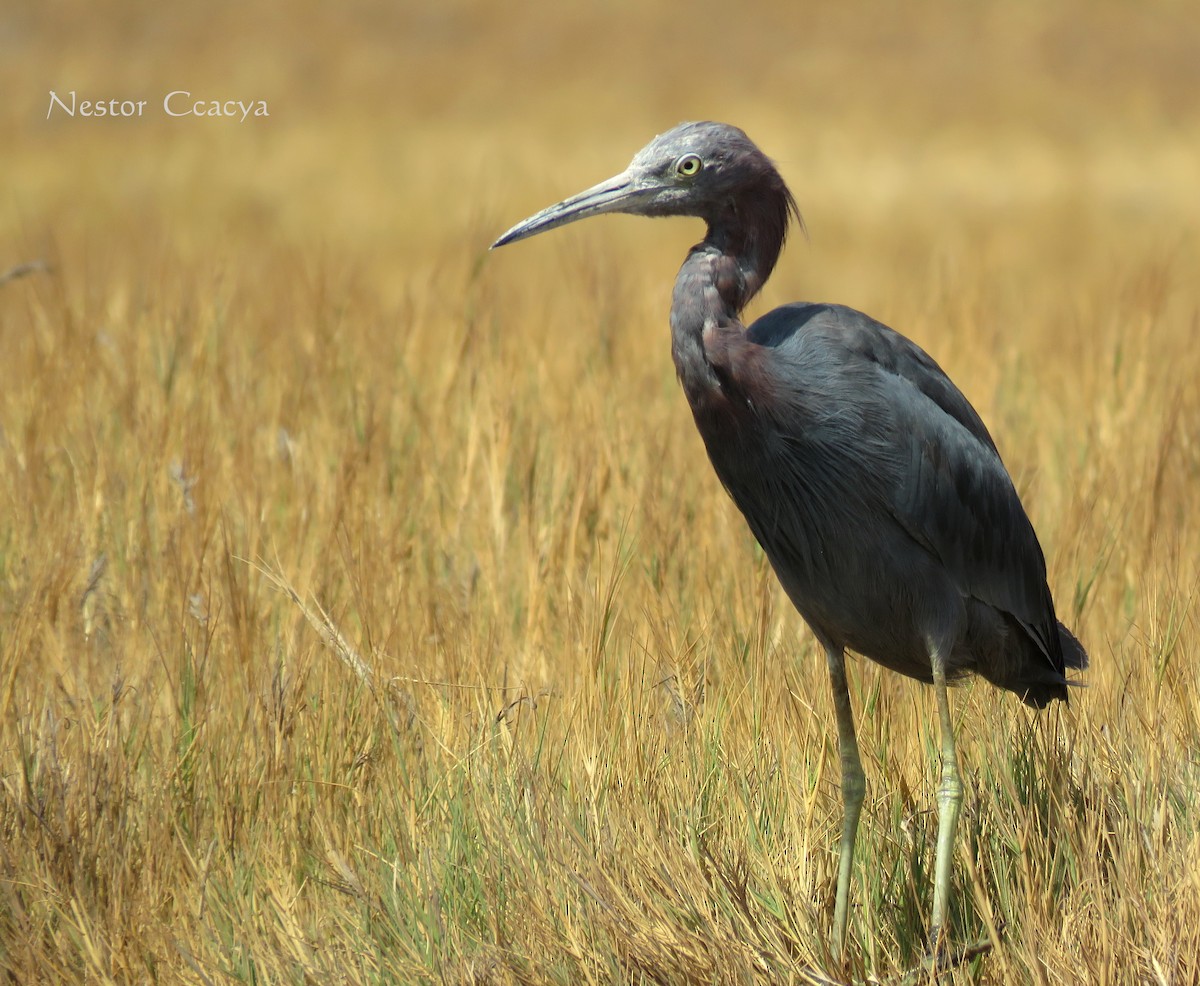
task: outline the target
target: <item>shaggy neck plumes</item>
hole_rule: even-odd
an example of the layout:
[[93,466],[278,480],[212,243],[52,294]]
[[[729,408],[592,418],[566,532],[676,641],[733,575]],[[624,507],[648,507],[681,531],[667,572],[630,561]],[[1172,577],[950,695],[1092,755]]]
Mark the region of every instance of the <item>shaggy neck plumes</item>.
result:
[[709,228],[703,246],[714,248],[723,256],[731,259],[738,269],[740,294],[726,299],[737,314],[763,286],[775,267],[788,233],[790,221],[795,217],[799,222],[799,214],[792,196],[777,174],[771,173],[773,179],[728,201],[720,211],[707,218]]
[[764,182],[727,201],[720,210],[707,217],[708,231],[705,240],[690,251],[676,279],[671,314],[673,356],[679,377],[690,400],[717,382],[705,353],[705,331],[723,327],[741,329],[739,314],[748,302],[757,294],[773,271],[787,235],[790,219],[800,217],[793,198],[777,174],[772,172]]

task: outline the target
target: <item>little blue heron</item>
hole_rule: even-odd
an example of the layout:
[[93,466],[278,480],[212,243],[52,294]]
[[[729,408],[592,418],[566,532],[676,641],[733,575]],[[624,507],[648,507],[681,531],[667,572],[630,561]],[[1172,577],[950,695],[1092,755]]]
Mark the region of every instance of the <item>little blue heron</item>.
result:
[[931,939],[935,951],[946,933],[954,835],[963,796],[947,691],[948,682],[974,672],[1037,709],[1067,696],[1066,668],[1086,668],[1088,655],[1056,617],[1041,547],[989,432],[972,406],[934,360],[912,341],[856,310],[833,304],[796,303],[778,307],[746,328],[738,317],[775,268],[791,221],[800,219],[795,201],[774,165],[739,128],[712,122],[684,123],[650,141],[622,173],[518,223],[492,245],[498,247],[590,216],[616,212],[647,216],[693,216],[707,222],[707,237],[689,251],[675,282],[670,319],[675,368],[713,467],[759,542],[783,587],[826,653],[837,720],[844,812],[833,926],[833,950],[841,955],[846,938],[852,858],[865,787],[846,679],[844,651],[851,649],[898,673],[935,685],[940,723],[941,775]]

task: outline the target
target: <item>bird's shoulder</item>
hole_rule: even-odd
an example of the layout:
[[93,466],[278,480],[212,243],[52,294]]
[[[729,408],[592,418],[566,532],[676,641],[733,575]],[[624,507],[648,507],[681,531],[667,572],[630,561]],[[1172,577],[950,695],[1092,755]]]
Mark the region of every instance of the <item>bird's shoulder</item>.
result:
[[790,376],[799,387],[819,386],[826,379],[850,382],[867,382],[870,373],[893,401],[907,391],[924,396],[939,412],[949,416],[985,447],[998,456],[995,443],[978,413],[936,361],[915,342],[862,312],[843,305],[801,302],[781,306],[759,318],[746,330],[746,343],[770,351],[763,355],[781,384],[786,385]]

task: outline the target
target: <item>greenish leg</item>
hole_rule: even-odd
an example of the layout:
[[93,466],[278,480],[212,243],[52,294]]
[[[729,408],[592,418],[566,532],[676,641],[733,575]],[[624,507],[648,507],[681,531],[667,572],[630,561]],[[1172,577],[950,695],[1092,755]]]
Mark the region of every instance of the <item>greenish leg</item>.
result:
[[963,798],[963,790],[958,764],[947,687],[945,658],[938,648],[931,646],[931,662],[939,712],[942,765],[941,783],[938,791],[939,821],[936,857],[933,910],[930,945],[936,955],[943,935],[948,935],[948,905],[950,890],[955,834]]
[[848,919],[848,899],[857,829],[865,796],[865,777],[861,763],[846,679],[844,653],[842,649],[827,645],[826,649],[837,721],[844,814],[843,828],[840,846],[839,867],[835,904],[833,935],[833,951],[839,958],[844,952]]

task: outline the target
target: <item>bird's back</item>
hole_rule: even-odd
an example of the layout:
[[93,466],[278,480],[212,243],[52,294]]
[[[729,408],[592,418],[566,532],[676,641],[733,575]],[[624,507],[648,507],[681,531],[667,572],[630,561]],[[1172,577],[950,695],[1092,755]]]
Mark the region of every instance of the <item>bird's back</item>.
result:
[[776,309],[745,330],[733,324],[706,337],[706,353],[719,386],[689,399],[717,473],[746,518],[797,608],[823,640],[857,651],[898,672],[930,681],[929,645],[947,649],[951,676],[976,672],[1037,706],[1066,695],[1064,668],[1085,666],[1087,656],[1055,617],[1041,548],[989,433],[973,407],[935,362],[914,343],[861,313],[841,306],[798,304]]

